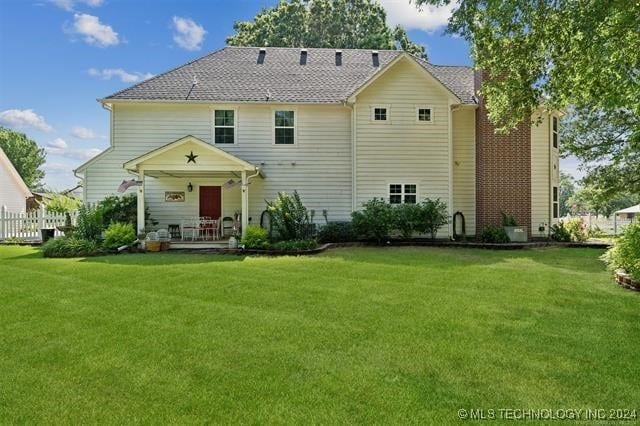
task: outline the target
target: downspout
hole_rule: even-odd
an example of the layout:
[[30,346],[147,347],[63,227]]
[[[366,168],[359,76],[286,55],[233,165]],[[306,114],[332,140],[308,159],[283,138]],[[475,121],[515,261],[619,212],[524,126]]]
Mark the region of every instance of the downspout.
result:
[[[448,117],[448,204],[449,216],[452,218],[453,216],[453,158],[452,121],[452,117],[455,106],[449,100]],[[453,239],[452,219],[448,223],[448,235],[450,240]]]
[[352,183],[352,212],[357,211],[357,140],[357,133],[356,129],[357,123],[357,104],[348,102],[348,100],[344,100],[343,105],[351,110],[351,153],[352,159],[351,163]]

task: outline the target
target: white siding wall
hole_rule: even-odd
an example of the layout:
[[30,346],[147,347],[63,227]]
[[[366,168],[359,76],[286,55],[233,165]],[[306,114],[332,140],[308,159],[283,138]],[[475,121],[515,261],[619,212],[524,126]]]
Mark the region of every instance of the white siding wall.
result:
[[[550,132],[550,115],[537,113],[532,116],[533,124],[532,123],[531,134],[531,206],[532,210],[531,215],[531,234],[535,237],[540,237],[548,235],[546,230],[543,234],[539,230],[540,224],[549,224],[551,213],[550,154],[551,147]],[[536,125],[537,119],[541,119],[540,123]]]
[[0,208],[5,205],[8,212],[17,213],[25,212],[26,207],[26,196],[21,187],[3,162],[0,162]]
[[[375,197],[382,197],[388,200],[388,185],[392,183],[402,183],[417,184],[418,199],[431,198],[438,198],[447,203],[449,199],[449,126],[448,122],[449,100],[448,92],[407,59],[402,59],[357,96],[356,194],[356,208],[360,208],[362,203]],[[416,119],[416,108],[419,104],[432,108],[433,123],[419,123]],[[377,105],[387,106],[389,123],[375,122],[371,120],[371,109]]]
[[[297,189],[307,207],[316,210],[316,220],[322,220],[321,211],[327,208],[329,220],[343,220],[349,217],[351,209],[351,162],[350,109],[340,106],[298,106],[234,105],[219,106],[175,104],[115,104],[113,110],[113,149],[98,159],[86,169],[87,202],[94,202],[114,193],[122,180],[136,177],[122,170],[123,163],[189,134],[211,143],[213,109],[237,108],[237,143],[233,145],[218,145],[218,147],[260,167],[267,179],[254,178],[249,187],[249,214],[256,223],[265,207],[264,199],[273,199],[278,191],[292,191]],[[198,196],[197,189],[187,197],[186,203],[164,203],[164,190],[185,190],[189,180],[194,186],[220,183],[235,176],[230,175],[225,179],[209,180],[202,178],[146,178],[147,201],[153,217],[161,220],[160,226],[175,222],[175,218],[197,214]],[[295,110],[297,115],[296,142],[295,146],[274,146],[273,141],[273,113],[276,109]],[[240,209],[240,195],[237,187],[223,192],[223,209],[226,216]]]
[[465,217],[466,231],[466,235],[475,235],[475,221],[476,213],[475,184],[476,180],[475,173],[475,109],[469,108],[462,108],[453,112],[453,212],[461,211]]

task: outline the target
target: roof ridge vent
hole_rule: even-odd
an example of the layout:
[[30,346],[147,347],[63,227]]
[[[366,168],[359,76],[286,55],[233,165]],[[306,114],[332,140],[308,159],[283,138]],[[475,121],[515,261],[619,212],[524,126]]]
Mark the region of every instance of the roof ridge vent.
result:
[[308,52],[306,48],[301,48],[300,51],[300,65],[306,65],[307,61]]
[[371,51],[372,57],[372,63],[374,67],[379,67],[379,54],[378,50],[373,50]]

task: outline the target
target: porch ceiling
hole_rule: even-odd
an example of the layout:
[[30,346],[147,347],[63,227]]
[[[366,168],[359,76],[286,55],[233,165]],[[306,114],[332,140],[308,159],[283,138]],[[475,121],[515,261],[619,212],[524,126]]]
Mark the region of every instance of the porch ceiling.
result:
[[232,172],[228,171],[224,172],[208,171],[173,171],[151,170],[146,170],[144,176],[156,178],[191,178],[195,179],[200,178],[226,178],[233,177],[238,179],[242,178],[239,172]]

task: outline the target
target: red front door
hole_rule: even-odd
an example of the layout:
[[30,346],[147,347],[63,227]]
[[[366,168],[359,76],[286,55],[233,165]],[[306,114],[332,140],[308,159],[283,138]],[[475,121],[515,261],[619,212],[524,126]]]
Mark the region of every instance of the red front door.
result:
[[201,217],[205,216],[214,219],[221,217],[221,186],[201,186],[199,189],[199,214]]

